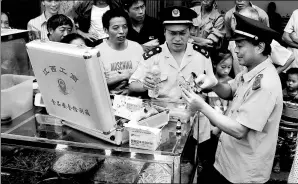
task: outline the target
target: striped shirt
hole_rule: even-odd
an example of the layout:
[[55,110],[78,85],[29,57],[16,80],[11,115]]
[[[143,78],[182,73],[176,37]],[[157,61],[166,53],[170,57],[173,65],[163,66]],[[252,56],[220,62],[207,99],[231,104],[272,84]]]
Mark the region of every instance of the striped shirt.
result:
[[47,35],[48,35],[47,24],[47,20],[44,13],[41,14],[41,15],[33,19],[32,19],[28,22],[27,29],[30,30],[38,32],[40,32],[40,35],[42,40],[46,40],[48,41],[49,39]]
[[[293,125],[296,129],[298,125],[298,94],[294,96],[290,96],[285,89],[284,91],[283,89],[283,109],[280,126],[284,126],[289,128],[293,128]],[[295,124],[292,124],[293,123]]]

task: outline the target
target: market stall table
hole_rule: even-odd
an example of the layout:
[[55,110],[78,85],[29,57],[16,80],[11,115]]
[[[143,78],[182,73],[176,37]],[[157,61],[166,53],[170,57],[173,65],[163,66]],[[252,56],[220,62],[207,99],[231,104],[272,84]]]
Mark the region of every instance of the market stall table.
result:
[[86,180],[80,182],[80,177],[72,177],[66,182],[81,183],[117,183],[121,182],[130,183],[160,183],[164,182],[171,183],[192,183],[198,162],[197,155],[197,144],[193,137],[193,132],[194,124],[199,122],[196,115],[187,123],[183,123],[181,129],[181,135],[176,135],[176,121],[170,121],[166,126],[162,128],[162,140],[157,150],[153,151],[142,149],[130,148],[128,143],[118,146],[99,139],[61,124],[61,120],[45,114],[43,108],[34,108],[6,125],[1,125],[2,151],[1,157],[2,181],[11,177],[15,179],[21,177],[25,184],[51,180],[59,177],[52,171],[51,166],[58,157],[67,153],[79,155],[86,155],[92,157],[96,157],[104,160],[90,175]]

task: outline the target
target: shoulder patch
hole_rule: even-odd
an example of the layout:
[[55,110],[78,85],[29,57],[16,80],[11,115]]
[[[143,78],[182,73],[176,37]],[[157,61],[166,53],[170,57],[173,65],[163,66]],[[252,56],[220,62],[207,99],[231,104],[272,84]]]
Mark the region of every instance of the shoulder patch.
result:
[[153,48],[153,49],[149,51],[144,53],[143,56],[144,60],[146,60],[155,55],[161,52],[162,50],[162,48],[160,47],[157,47]]
[[207,58],[209,58],[209,52],[203,48],[198,45],[194,44],[193,45],[193,49],[197,51],[198,52],[199,52]]
[[258,90],[257,89],[261,88],[261,79],[263,78],[263,74],[258,74],[260,75],[257,75],[253,83],[252,89],[254,90]]

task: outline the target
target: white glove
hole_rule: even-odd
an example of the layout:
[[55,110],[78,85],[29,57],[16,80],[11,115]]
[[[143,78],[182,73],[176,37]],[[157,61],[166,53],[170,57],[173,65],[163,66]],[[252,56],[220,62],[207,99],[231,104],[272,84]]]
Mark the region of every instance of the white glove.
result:
[[209,89],[217,85],[218,81],[215,77],[213,78],[210,77],[205,74],[200,74],[195,80],[196,85],[200,86],[199,87],[199,88],[204,89]]

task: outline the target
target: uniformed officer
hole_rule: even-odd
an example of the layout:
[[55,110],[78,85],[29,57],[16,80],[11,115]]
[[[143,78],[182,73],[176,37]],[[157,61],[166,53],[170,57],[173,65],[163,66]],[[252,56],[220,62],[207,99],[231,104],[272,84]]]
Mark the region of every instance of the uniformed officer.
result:
[[[260,22],[243,16],[238,13],[234,13],[237,23],[235,34],[233,38],[236,42],[236,47],[235,51],[239,60],[240,64],[247,67],[248,71],[243,71],[237,75],[232,83],[228,84],[219,83],[212,88],[221,98],[226,99],[234,98],[225,115],[219,114],[206,103],[197,95],[183,89],[183,96],[187,100],[192,111],[200,111],[207,116],[212,124],[222,130],[217,149],[214,167],[213,167],[202,172],[199,178],[199,183],[264,183],[269,180],[273,163],[277,141],[279,124],[282,111],[282,92],[280,80],[276,70],[271,61],[269,56],[271,51],[270,43],[277,33]],[[206,86],[210,80],[208,76],[200,75],[197,80]]]
[[130,90],[136,92],[143,92],[154,88],[155,84],[150,74],[150,69],[157,62],[161,70],[161,81],[159,85],[160,86],[158,98],[162,98],[181,99],[181,91],[178,82],[180,77],[186,80],[186,81],[191,78],[191,72],[195,73],[197,76],[204,73],[204,70],[215,82],[216,79],[213,73],[211,61],[209,57],[208,52],[196,45],[188,43],[188,40],[190,36],[190,27],[192,24],[192,20],[197,14],[189,8],[175,6],[166,8],[163,13],[162,16],[166,41],[164,44],[144,54],[144,60],[139,65],[137,69],[130,79]]
[[[139,66],[135,72],[131,77],[129,81],[130,85],[130,90],[134,92],[144,92],[155,87],[155,83],[150,72],[151,69],[154,64],[158,64],[161,71],[161,80],[159,84],[159,94],[158,98],[168,98],[172,101],[178,100],[182,98],[182,92],[178,84],[181,82],[185,81],[186,83],[191,82],[192,73],[198,76],[200,74],[206,73],[214,83],[216,83],[216,79],[213,73],[211,61],[209,57],[208,52],[196,45],[188,43],[188,40],[190,36],[190,26],[191,28],[193,18],[198,15],[190,8],[174,6],[175,7],[169,7],[164,10],[162,17],[166,42],[162,45],[144,54],[144,60],[140,62]],[[199,142],[202,142],[210,138],[210,124],[205,116],[205,120],[201,120],[199,138]]]

